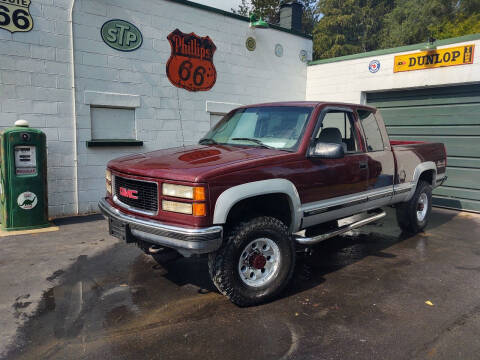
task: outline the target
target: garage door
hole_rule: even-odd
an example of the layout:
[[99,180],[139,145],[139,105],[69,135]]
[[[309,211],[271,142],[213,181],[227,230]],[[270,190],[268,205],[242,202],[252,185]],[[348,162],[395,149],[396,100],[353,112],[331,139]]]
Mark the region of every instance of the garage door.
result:
[[381,109],[391,140],[416,140],[434,142],[442,142],[446,145],[448,155],[447,170],[448,179],[446,183],[434,191],[434,201],[435,205],[480,212],[480,84],[412,90],[393,91],[367,94],[367,103]]

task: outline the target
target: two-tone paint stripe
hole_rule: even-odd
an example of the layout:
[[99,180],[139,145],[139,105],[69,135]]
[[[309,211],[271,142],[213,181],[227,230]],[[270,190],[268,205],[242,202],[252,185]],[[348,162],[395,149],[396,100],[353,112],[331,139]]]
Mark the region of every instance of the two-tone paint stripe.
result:
[[350,198],[346,198],[342,203],[328,206],[324,206],[317,208],[309,210],[303,212],[303,216],[307,217],[329,212],[338,210],[366,203],[401,194],[405,193],[410,192],[414,185],[410,184],[402,185],[391,187],[385,191],[385,189],[374,192],[363,196],[357,199],[358,195]]

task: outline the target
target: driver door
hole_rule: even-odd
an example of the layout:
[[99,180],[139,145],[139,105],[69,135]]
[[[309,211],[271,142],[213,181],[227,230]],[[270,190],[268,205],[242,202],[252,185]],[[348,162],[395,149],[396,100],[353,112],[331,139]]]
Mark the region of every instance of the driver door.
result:
[[350,109],[325,109],[321,115],[315,131],[315,139],[328,143],[339,143],[344,147],[345,157],[337,159],[327,159],[307,157],[307,175],[308,181],[302,192],[302,203],[304,210],[304,227],[310,226],[336,217],[340,214],[348,212],[348,208],[358,204],[358,194],[368,190],[368,157],[364,151],[357,120]]

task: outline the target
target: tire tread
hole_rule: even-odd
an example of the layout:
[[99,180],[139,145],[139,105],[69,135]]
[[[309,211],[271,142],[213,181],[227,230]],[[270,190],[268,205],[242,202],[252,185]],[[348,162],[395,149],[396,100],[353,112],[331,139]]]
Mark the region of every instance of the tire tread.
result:
[[227,259],[232,258],[232,255],[241,241],[248,233],[257,229],[268,228],[273,228],[284,236],[290,238],[287,228],[283,222],[273,217],[261,216],[246,222],[242,222],[233,227],[228,233],[222,246],[217,252],[209,254],[208,261],[209,274],[214,284],[221,293],[230,299],[230,301],[239,306],[244,307],[255,305],[265,302],[275,297],[281,292],[291,279],[295,263],[295,250],[293,241],[289,240],[292,255],[292,262],[290,270],[284,282],[274,291],[266,296],[254,298],[245,296],[236,288],[232,278],[228,276],[229,270],[235,270],[236,264],[230,264]]

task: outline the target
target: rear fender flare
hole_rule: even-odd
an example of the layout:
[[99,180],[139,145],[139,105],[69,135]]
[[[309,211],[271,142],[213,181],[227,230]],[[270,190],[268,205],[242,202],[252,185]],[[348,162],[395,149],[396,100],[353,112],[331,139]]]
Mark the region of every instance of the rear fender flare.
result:
[[291,217],[291,221],[290,232],[296,232],[300,228],[301,218],[301,204],[298,192],[294,184],[290,181],[286,179],[270,179],[252,182],[235,186],[228,189],[221,193],[215,204],[213,219],[213,224],[225,224],[229,213],[235,204],[242,200],[258,196],[278,193],[288,195]]
[[437,168],[435,163],[431,161],[426,161],[428,162],[423,162],[416,166],[415,170],[414,171],[413,181],[412,182],[413,186],[405,200],[406,201],[410,200],[413,196],[417,188],[420,176],[426,171],[433,170],[434,173],[433,178],[433,186],[436,182]]

